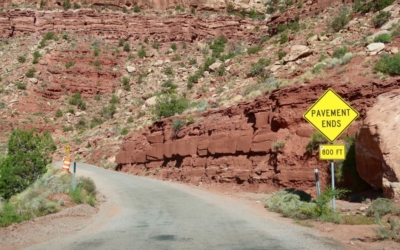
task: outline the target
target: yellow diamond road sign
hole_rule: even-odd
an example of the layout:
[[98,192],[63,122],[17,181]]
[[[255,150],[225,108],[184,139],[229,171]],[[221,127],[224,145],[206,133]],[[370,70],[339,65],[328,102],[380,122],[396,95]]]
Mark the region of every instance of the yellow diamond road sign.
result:
[[360,114],[355,110],[347,103],[336,93],[332,89],[328,89],[306,112],[303,117],[325,136],[328,140],[332,142],[340,136],[348,127]]

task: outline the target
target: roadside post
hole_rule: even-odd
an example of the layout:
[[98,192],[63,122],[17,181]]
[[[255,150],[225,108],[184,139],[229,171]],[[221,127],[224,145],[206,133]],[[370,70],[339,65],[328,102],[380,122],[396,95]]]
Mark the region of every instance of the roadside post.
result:
[[74,162],[73,178],[73,184],[72,182],[73,186],[73,190],[77,189],[76,188],[76,162]]
[[314,169],[315,176],[316,180],[316,183],[317,197],[321,196],[320,195],[320,189],[319,176],[318,169]]
[[[330,162],[332,187],[333,191],[335,189],[334,170],[334,160],[345,160],[345,145],[334,145],[333,143],[351,124],[354,121],[358,118],[359,113],[354,109],[335,92],[330,88],[304,113],[303,118],[307,121],[332,143],[331,144],[325,145],[320,145],[319,150],[319,156],[320,160],[329,160]],[[319,182],[316,170],[317,192],[319,197]],[[335,209],[335,197],[332,198],[332,208]]]

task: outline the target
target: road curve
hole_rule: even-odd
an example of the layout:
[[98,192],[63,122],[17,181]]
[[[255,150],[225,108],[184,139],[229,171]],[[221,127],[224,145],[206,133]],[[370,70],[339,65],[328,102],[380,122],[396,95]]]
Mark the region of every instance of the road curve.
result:
[[93,177],[99,191],[105,196],[107,201],[102,204],[99,211],[94,217],[93,222],[88,225],[82,225],[81,229],[75,232],[38,245],[31,246],[27,249],[58,249],[67,250],[94,249],[98,250],[127,249],[149,250],[210,249],[238,250],[279,249],[344,249],[340,244],[329,239],[316,237],[309,229],[300,227],[273,219],[256,216],[246,206],[234,202],[226,197],[179,184],[149,179],[107,170],[86,164],[77,163],[77,174]]

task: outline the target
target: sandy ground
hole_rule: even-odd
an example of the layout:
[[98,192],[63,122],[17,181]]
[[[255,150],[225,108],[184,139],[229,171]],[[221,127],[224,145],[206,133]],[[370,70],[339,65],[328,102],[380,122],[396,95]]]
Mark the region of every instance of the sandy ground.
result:
[[[42,243],[57,237],[61,237],[66,234],[73,234],[96,220],[96,214],[100,210],[111,210],[109,211],[102,211],[101,214],[113,217],[113,211],[107,204],[106,198],[99,194],[99,200],[98,207],[94,208],[88,205],[81,205],[65,208],[61,211],[55,214],[45,216],[4,228],[0,228],[0,250],[21,249],[38,243]],[[252,212],[263,218],[278,219],[286,223],[305,225],[311,230],[316,230],[320,235],[340,242],[348,249],[377,249],[400,249],[400,244],[390,241],[379,241],[375,240],[375,233],[376,225],[362,225],[358,226],[344,225],[338,225],[330,223],[324,223],[312,221],[298,223],[290,219],[281,217],[279,214],[273,213],[264,208],[264,204],[263,200],[270,194],[258,193],[244,193],[232,192],[215,187],[198,187],[192,186],[192,188],[198,188],[224,197],[230,199],[233,203],[244,204],[251,208]],[[357,209],[366,205],[359,203],[350,203],[339,200],[336,206]],[[170,183],[173,185],[184,186],[184,184],[176,183]]]

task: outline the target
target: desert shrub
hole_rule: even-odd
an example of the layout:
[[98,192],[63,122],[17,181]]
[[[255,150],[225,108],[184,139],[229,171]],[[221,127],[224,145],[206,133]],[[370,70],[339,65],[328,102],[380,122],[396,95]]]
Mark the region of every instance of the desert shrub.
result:
[[380,225],[377,230],[376,228],[376,233],[379,238],[384,240],[386,239],[393,240],[397,242],[400,242],[400,224],[398,219],[390,219],[389,221],[389,225],[387,225],[380,223]]
[[19,63],[25,63],[26,59],[26,57],[24,56],[18,56],[17,60],[18,60]]
[[171,127],[173,131],[175,136],[173,137],[175,137],[182,127],[184,127],[186,124],[185,120],[181,119],[173,119],[171,125]]
[[383,55],[382,55],[376,64],[375,63],[374,70],[375,70],[393,75],[400,75],[400,54],[397,54],[393,56],[390,56],[385,54]]
[[152,46],[154,49],[158,49],[160,44],[158,41],[154,41],[152,45]]
[[381,34],[377,36],[374,38],[374,42],[377,42],[388,43],[392,41],[392,36],[390,34],[386,33],[382,34]]
[[260,95],[261,94],[264,92],[266,92],[271,89],[279,87],[279,83],[276,79],[271,77],[271,78],[266,79],[265,81],[261,81],[257,83],[253,84],[250,85],[246,87],[243,93],[244,96],[247,96],[256,91],[260,91]]
[[171,94],[176,92],[176,90],[178,87],[177,85],[172,82],[172,80],[168,80],[166,81],[161,85],[162,89],[162,92],[165,93]]
[[63,126],[63,131],[66,132],[72,131],[75,129],[71,126]]
[[36,71],[36,69],[34,68],[30,68],[25,74],[25,76],[31,78],[32,76],[33,78]]
[[194,73],[196,74],[191,75],[188,77],[188,81],[187,85],[188,89],[191,89],[194,85],[194,83],[197,83],[200,78],[201,77],[199,73]]
[[129,43],[125,43],[123,47],[123,50],[126,52],[130,52],[130,47]]
[[77,187],[81,187],[84,190],[89,194],[96,195],[97,191],[96,190],[96,186],[93,180],[89,177],[88,177],[80,176],[82,177],[78,177],[77,182]]
[[320,133],[318,132],[314,132],[311,137],[311,139],[306,146],[306,150],[309,152],[311,152],[318,149],[320,144],[327,143],[327,139]]
[[283,44],[287,42],[288,40],[288,34],[287,33],[283,33],[282,35],[281,33],[280,40],[280,44]]
[[258,45],[250,47],[247,49],[247,52],[249,55],[258,53],[259,52],[263,49],[263,47]]
[[379,218],[380,217],[387,214],[391,213],[393,209],[393,204],[391,200],[389,199],[383,198],[379,198],[374,201],[371,204],[368,208],[366,212],[366,215],[371,217],[374,216]]
[[234,13],[234,6],[232,4],[228,4],[227,9],[227,13],[231,15],[232,14]]
[[66,69],[68,69],[74,65],[74,62],[70,61],[65,64]]
[[332,55],[334,55],[332,56],[339,59],[342,58],[348,51],[347,47],[344,46],[344,47],[339,48],[335,50],[334,51]]
[[121,80],[122,85],[124,90],[129,91],[131,90],[130,83],[129,85],[130,81],[128,77],[123,77]]
[[336,32],[340,31],[342,29],[349,23],[350,19],[346,14],[342,13],[335,17],[331,24],[331,28]]
[[96,57],[98,57],[100,53],[100,48],[96,47],[93,49],[93,55]]
[[76,9],[80,9],[81,8],[81,4],[80,6],[79,4],[75,2],[73,5],[73,8]]
[[111,104],[115,104],[120,103],[120,98],[119,98],[115,95],[113,94],[109,102]]
[[33,64],[37,64],[39,61],[39,59],[42,55],[37,51],[36,50],[33,54],[33,58],[32,62]]
[[90,123],[90,128],[93,128],[99,125],[100,125],[105,121],[100,118],[95,116],[96,117],[93,117]]
[[146,57],[146,50],[143,48],[141,48],[138,52],[138,56],[143,59],[144,58]]
[[287,26],[283,24],[279,24],[276,31],[278,32],[276,33],[281,33],[285,31],[286,29],[287,31]]
[[67,10],[71,8],[71,5],[70,0],[64,0],[63,5],[64,10]]
[[62,111],[59,109],[57,109],[55,115],[55,117],[59,118],[63,116]]
[[156,105],[154,105],[153,110],[153,114],[155,114],[158,119],[173,116],[173,115],[182,113],[185,109],[187,109],[189,105],[189,101],[185,98],[180,98],[173,94],[170,95],[168,94],[164,95],[162,95],[157,98]]
[[69,195],[73,201],[73,202],[77,204],[81,204],[85,202],[84,201],[83,188],[82,187],[78,187],[75,189],[70,189],[69,191]]
[[76,124],[75,123],[75,128],[78,130],[82,130],[86,129],[86,119],[84,118],[80,118]]
[[44,48],[46,45],[46,41],[51,40],[57,41],[58,39],[58,38],[54,32],[49,32],[45,34],[45,35],[40,42],[38,48]]
[[83,100],[80,93],[78,92],[74,94],[69,101],[69,104],[71,105],[78,106],[76,107],[82,110],[86,110],[86,104]]
[[98,101],[101,100],[101,94],[95,94],[94,96],[94,100]]
[[375,28],[379,28],[388,21],[391,16],[391,13],[387,11],[382,11],[373,17],[372,21],[374,25]]
[[300,30],[300,23],[299,25],[298,21],[294,21],[294,22],[289,23],[288,28],[293,31],[296,32]]
[[354,59],[355,55],[352,53],[346,53],[341,59],[341,63],[342,65],[346,64],[350,62],[353,57]]
[[260,58],[257,63],[253,63],[251,68],[247,75],[251,77],[257,77],[255,76],[265,77],[267,73],[266,74],[265,67],[268,66],[271,62],[271,60],[270,59]]
[[123,135],[127,135],[129,132],[128,128],[124,127],[121,131],[121,133],[119,134]]
[[317,74],[321,72],[321,71],[325,69],[325,64],[321,63],[319,63],[317,64],[313,67],[311,71],[313,74]]
[[113,115],[117,112],[117,108],[116,108],[115,104],[110,104],[107,106],[103,107],[103,108],[100,112],[100,114],[103,118],[108,119],[114,118],[113,117]]
[[7,155],[5,157],[0,163],[0,197],[8,199],[13,195],[22,191],[40,177],[46,172],[46,165],[50,163],[52,159],[52,155],[56,148],[53,140],[49,132],[46,132],[42,135],[38,134],[35,129],[28,131],[18,129],[13,130],[9,138]]
[[277,53],[279,60],[280,60],[287,55],[287,52],[282,51],[278,51]]
[[26,90],[26,83],[22,82],[17,82],[15,83],[18,89],[21,90]]
[[172,67],[167,67],[164,71],[165,74],[168,75],[174,75]]
[[284,147],[286,143],[287,142],[281,141],[277,141],[273,143],[272,146],[272,150],[274,151],[278,151],[284,148]]
[[176,51],[177,50],[177,46],[176,43],[172,43],[170,47],[173,51]]
[[228,41],[226,37],[224,36],[220,36],[212,42],[209,46],[212,51],[212,56],[213,58],[217,58],[221,55],[220,54],[224,52],[225,46],[225,45]]
[[140,8],[136,3],[134,7],[134,12],[137,13],[141,12],[140,11]]
[[353,10],[356,12],[360,12],[364,14],[370,12],[376,12],[381,10],[392,4],[395,1],[393,0],[378,0],[374,1],[360,0],[356,0],[353,6]]
[[8,202],[5,202],[2,207],[0,215],[0,227],[5,227],[10,225],[14,223],[19,223],[28,220],[32,217],[31,213],[26,209],[21,210],[17,209],[17,206]]

